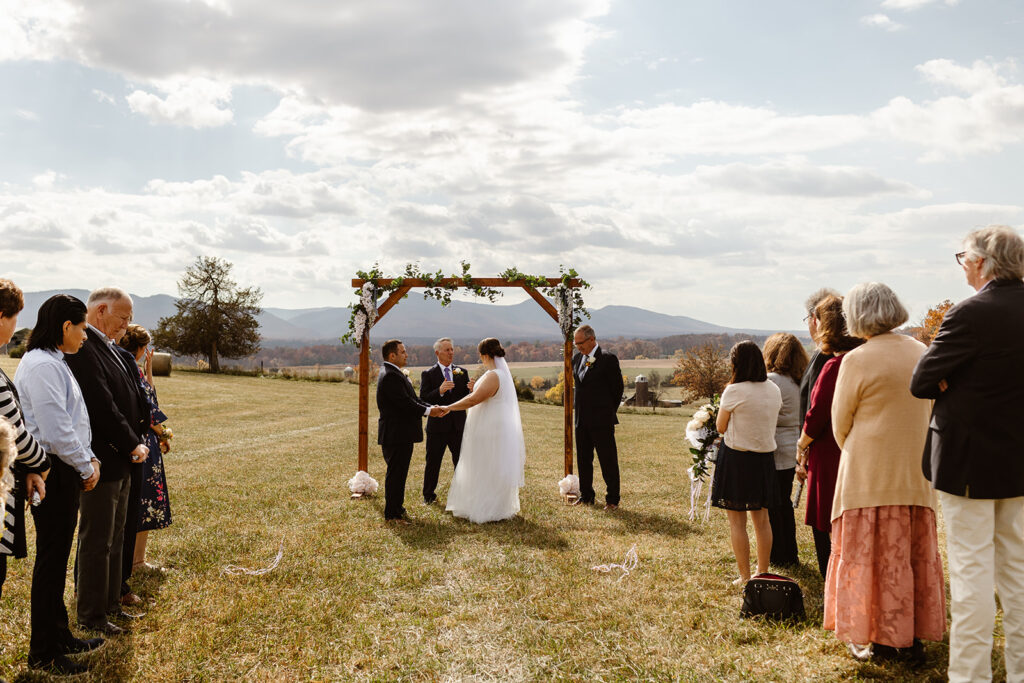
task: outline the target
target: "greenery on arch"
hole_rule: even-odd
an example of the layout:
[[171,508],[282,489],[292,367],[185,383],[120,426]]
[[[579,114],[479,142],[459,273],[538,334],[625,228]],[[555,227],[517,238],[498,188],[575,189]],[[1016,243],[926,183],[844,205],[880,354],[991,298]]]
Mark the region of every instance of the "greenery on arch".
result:
[[[351,307],[348,331],[340,340],[344,343],[358,344],[364,330],[370,328],[376,319],[376,302],[384,295],[399,290],[407,280],[419,280],[424,282],[423,299],[432,298],[446,306],[451,303],[452,292],[460,288],[465,288],[476,296],[493,302],[502,294],[499,290],[474,283],[469,261],[460,261],[461,272],[446,276],[440,269],[435,272],[423,272],[416,263],[407,264],[400,276],[388,276],[376,264],[368,271],[357,271],[357,277],[367,282],[353,293],[360,299]],[[576,270],[559,266],[559,285],[551,286],[548,277],[525,274],[513,265],[498,276],[508,282],[520,281],[540,291],[557,303],[560,317],[559,323],[566,338],[571,337],[571,331],[589,317],[582,294],[582,289],[591,289],[590,283],[580,278]],[[575,279],[578,283],[576,287],[568,287],[569,282]]]

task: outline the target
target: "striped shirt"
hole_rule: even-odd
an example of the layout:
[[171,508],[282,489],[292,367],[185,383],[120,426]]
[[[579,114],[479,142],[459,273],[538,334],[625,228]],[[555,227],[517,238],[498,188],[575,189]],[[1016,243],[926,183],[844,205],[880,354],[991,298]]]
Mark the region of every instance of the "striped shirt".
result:
[[[49,461],[43,448],[25,428],[16,388],[4,371],[0,367],[0,416],[6,419],[13,427],[17,455],[11,466],[12,471],[17,466],[20,471],[40,473],[49,468]],[[2,531],[0,538],[0,554],[10,555],[14,554],[17,507],[14,492],[10,491],[5,498]]]

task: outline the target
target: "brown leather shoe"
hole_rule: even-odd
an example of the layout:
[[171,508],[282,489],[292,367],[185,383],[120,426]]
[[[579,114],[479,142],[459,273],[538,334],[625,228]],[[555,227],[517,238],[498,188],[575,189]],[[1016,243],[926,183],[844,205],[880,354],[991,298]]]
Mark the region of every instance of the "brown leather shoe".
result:
[[133,592],[129,592],[121,596],[120,603],[124,606],[136,606],[144,603],[143,599]]
[[394,518],[385,520],[386,524],[394,526],[410,526],[411,522],[405,518]]
[[618,505],[616,504],[608,503],[604,505],[603,509],[606,511],[613,511],[617,509]]

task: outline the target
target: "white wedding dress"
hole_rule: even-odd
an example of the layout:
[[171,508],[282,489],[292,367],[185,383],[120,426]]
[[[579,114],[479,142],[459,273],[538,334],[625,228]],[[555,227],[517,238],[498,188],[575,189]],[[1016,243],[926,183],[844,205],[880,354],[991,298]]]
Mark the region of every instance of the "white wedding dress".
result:
[[519,488],[524,486],[525,445],[514,382],[504,358],[495,358],[496,369],[489,371],[499,378],[499,387],[495,394],[481,403],[469,409],[463,435],[461,453],[448,494],[446,510],[476,523],[510,519],[520,511]]

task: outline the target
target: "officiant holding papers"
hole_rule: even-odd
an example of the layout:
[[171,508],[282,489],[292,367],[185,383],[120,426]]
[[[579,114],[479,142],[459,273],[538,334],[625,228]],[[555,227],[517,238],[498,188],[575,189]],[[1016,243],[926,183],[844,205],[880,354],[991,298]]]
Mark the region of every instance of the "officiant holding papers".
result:
[[[466,370],[453,364],[454,347],[451,338],[440,338],[433,345],[437,363],[421,373],[420,399],[432,405],[450,405],[471,393],[474,384]],[[424,504],[433,504],[437,497],[435,491],[446,448],[451,452],[453,467],[458,465],[466,416],[465,411],[455,411],[443,417],[429,417],[426,427],[426,461],[423,485]]]

